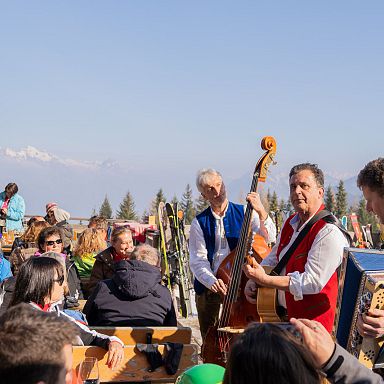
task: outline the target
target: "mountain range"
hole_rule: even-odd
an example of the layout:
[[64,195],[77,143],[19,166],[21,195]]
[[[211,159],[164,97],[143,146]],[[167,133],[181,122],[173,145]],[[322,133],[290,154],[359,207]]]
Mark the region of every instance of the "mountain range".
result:
[[[133,197],[139,214],[149,208],[151,201],[161,185],[165,185],[164,191],[170,200],[175,194],[180,198],[182,193],[181,186],[191,182],[186,177],[186,181],[181,180],[182,175],[178,175],[178,180],[167,179],[157,175],[153,178],[149,177],[150,169],[147,176],[143,175],[142,170],[136,170],[131,167],[126,167],[111,159],[107,159],[103,161],[86,161],[63,158],[32,146],[28,146],[19,150],[8,148],[0,148],[0,159],[3,170],[0,175],[0,190],[9,182],[16,182],[19,187],[19,193],[26,199],[26,214],[44,214],[46,202],[55,201],[63,208],[69,211],[73,217],[89,217],[95,208],[97,212],[107,192],[112,207],[115,211],[129,189]],[[271,167],[266,183],[260,184],[260,191],[266,193],[269,188],[271,192],[275,191],[280,199],[288,200],[288,170],[281,166]],[[350,205],[356,203],[362,195],[356,185],[356,176],[349,175],[338,178],[334,172],[325,173],[325,186],[331,185],[335,191],[340,179],[344,179],[345,187]],[[226,181],[229,198],[234,201],[238,201],[245,196],[249,189],[252,173],[248,172],[236,179]],[[156,187],[149,184],[160,183]],[[194,188],[195,198],[198,192]]]

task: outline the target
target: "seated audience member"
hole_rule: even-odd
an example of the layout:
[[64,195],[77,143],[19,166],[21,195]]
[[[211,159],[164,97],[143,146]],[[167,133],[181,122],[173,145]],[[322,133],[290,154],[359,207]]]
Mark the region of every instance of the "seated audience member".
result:
[[9,259],[11,263],[12,269],[14,274],[17,274],[19,268],[22,263],[27,259],[35,254],[38,250],[38,237],[41,231],[46,228],[51,226],[45,221],[40,221],[36,220],[31,222],[27,229],[22,236],[15,239],[12,249],[12,252]]
[[72,344],[78,335],[76,326],[63,317],[59,317],[55,314],[34,310],[29,304],[19,304],[8,310],[0,319],[0,381],[4,384],[34,384],[38,383],[67,384],[72,384]]
[[116,367],[121,361],[124,355],[123,348],[123,342],[115,336],[108,336],[97,332],[76,321],[73,317],[69,316],[58,307],[58,303],[62,301],[64,293],[64,271],[60,262],[52,258],[43,256],[29,258],[21,267],[16,279],[15,288],[9,307],[12,307],[20,303],[29,303],[33,308],[47,312],[55,312],[58,316],[62,316],[73,322],[77,327],[80,337],[80,345],[94,345],[108,350],[108,360],[107,364],[112,368]]
[[64,249],[65,253],[69,254],[71,251],[73,235],[73,230],[68,221],[70,218],[70,214],[66,211],[58,207],[56,203],[48,203],[46,207],[47,209],[47,220],[50,224],[59,228],[63,231]]
[[99,326],[176,326],[177,322],[172,300],[169,290],[161,284],[161,279],[158,250],[146,244],[135,247],[129,260],[123,260],[116,263],[112,279],[100,281],[85,305],[84,310],[90,325]]
[[23,225],[22,221],[25,213],[25,204],[24,200],[18,193],[18,188],[17,184],[13,183],[8,183],[3,192],[0,193],[0,231],[1,233],[4,227],[8,231],[23,231]]
[[330,383],[383,383],[381,377],[359,363],[357,359],[335,343],[330,335],[323,325],[316,321],[304,319],[292,319],[291,322],[294,328],[280,326],[276,323],[253,323],[236,340],[231,348],[224,378],[223,384],[246,384],[250,383],[271,384],[295,384],[299,383],[314,384],[324,383],[324,374]]
[[107,279],[111,279],[114,273],[114,268],[115,262],[126,259],[128,259],[133,249],[133,244],[132,233],[129,228],[123,227],[116,227],[111,234],[111,246],[101,252],[96,256],[96,260],[91,273],[90,280],[88,288],[91,293],[99,281]]
[[82,232],[78,238],[76,246],[74,250],[72,259],[75,264],[81,280],[82,284],[83,291],[86,297],[88,296],[88,288],[89,280],[93,266],[95,262],[95,258],[98,253],[106,249],[106,243],[97,229],[87,228]]
[[66,294],[67,297],[71,297],[75,299],[83,299],[84,297],[82,290],[80,278],[75,264],[73,260],[63,252],[63,243],[64,243],[62,230],[57,227],[53,226],[45,229],[40,232],[38,239],[38,245],[39,249],[35,255],[39,256],[46,252],[53,252],[57,253],[61,255],[65,261],[68,286],[68,291]]
[[0,282],[12,276],[12,273],[10,263],[4,256],[2,251],[0,247]]
[[107,219],[101,216],[92,216],[89,220],[88,228],[92,228],[98,230],[99,234],[100,233],[103,240],[107,241],[108,227],[108,223]]

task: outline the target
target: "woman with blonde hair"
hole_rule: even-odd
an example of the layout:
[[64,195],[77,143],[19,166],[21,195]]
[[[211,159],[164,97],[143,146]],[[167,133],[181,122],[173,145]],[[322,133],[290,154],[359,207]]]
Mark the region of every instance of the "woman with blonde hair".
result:
[[78,238],[77,243],[73,252],[73,259],[75,263],[81,278],[89,278],[91,274],[92,269],[95,262],[95,256],[106,248],[106,242],[102,239],[98,230],[91,228],[86,228],[81,234]]
[[89,290],[92,291],[100,280],[111,279],[115,271],[115,263],[119,261],[129,259],[134,247],[133,242],[132,233],[130,229],[126,227],[117,227],[112,231],[111,238],[111,246],[98,254],[95,258],[96,260],[91,273],[89,285]]

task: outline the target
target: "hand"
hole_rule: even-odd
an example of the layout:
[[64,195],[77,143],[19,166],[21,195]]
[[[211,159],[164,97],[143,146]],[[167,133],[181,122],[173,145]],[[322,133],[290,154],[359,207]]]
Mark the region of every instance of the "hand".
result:
[[258,287],[255,281],[251,280],[248,280],[245,287],[244,292],[245,295],[248,302],[249,302],[252,304],[257,304],[257,299],[256,301],[257,295],[257,289]]
[[361,336],[371,338],[376,338],[384,335],[384,310],[375,309],[369,310],[367,314],[364,314],[358,318],[357,325],[358,330]]
[[244,264],[242,268],[246,276],[250,279],[254,281],[259,285],[261,286],[265,286],[268,276],[264,269],[261,265],[256,262],[255,261],[252,267],[248,264]]
[[2,208],[1,211],[1,213],[5,216],[7,213],[7,208]]
[[227,291],[227,288],[224,282],[220,279],[219,279],[211,286],[210,290],[216,293],[219,293],[223,295],[226,295]]
[[258,214],[261,222],[267,219],[268,215],[261,201],[260,196],[257,192],[251,192],[247,195],[246,199],[251,205],[254,211],[255,210]]
[[304,319],[299,319],[291,318],[290,321],[295,327],[300,334],[302,335],[304,344],[312,356],[319,369],[328,362],[332,355],[335,349],[335,344],[331,336],[321,323],[312,320]]
[[110,368],[113,369],[117,367],[122,361],[124,357],[124,351],[123,347],[119,342],[115,341],[111,341],[109,344],[108,351],[108,357],[106,365]]

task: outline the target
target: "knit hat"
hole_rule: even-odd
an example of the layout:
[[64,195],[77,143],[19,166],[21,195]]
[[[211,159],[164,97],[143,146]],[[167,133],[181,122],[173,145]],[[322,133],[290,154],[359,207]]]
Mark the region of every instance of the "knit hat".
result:
[[56,220],[59,224],[62,221],[66,221],[70,219],[70,214],[66,211],[60,208],[56,207],[53,208],[53,213]]
[[57,207],[57,203],[53,202],[49,202],[51,203],[47,203],[46,206],[46,213],[47,213],[53,209],[53,208]]

